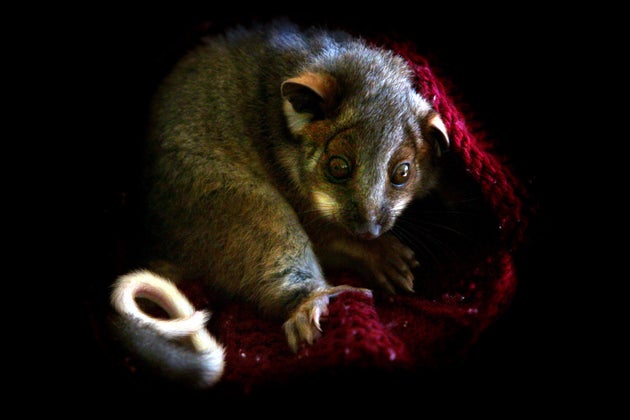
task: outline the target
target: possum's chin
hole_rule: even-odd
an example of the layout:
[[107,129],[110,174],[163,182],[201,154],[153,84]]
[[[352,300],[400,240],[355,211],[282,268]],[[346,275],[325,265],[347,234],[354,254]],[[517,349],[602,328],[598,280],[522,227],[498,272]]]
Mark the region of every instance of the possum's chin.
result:
[[355,221],[349,222],[343,224],[347,231],[353,236],[362,240],[373,240],[378,238],[387,232],[392,228],[393,224],[391,220],[388,219],[383,222],[359,222]]
[[372,240],[377,238],[392,228],[395,221],[392,212],[386,211],[375,217],[371,217],[348,210],[343,207],[330,195],[321,191],[315,191],[311,193],[312,201],[320,216],[327,224],[336,226],[347,233],[350,236],[363,240]]

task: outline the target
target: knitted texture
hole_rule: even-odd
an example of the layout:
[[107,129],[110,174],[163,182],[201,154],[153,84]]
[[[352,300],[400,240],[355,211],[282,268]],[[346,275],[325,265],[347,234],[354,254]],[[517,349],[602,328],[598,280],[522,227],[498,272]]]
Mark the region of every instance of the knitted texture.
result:
[[523,239],[526,223],[522,202],[519,198],[528,196],[521,184],[497,157],[487,150],[489,145],[485,140],[484,132],[473,132],[469,128],[465,117],[456,106],[442,82],[436,78],[425,58],[418,55],[414,50],[412,44],[392,41],[390,47],[406,58],[416,74],[418,91],[431,101],[434,107],[440,114],[449,132],[452,150],[460,156],[470,174],[480,185],[486,198],[497,216],[502,238],[506,246],[516,246]]
[[[323,335],[312,346],[302,346],[296,354],[290,351],[279,320],[263,320],[252,306],[237,302],[216,302],[197,284],[183,285],[183,291],[198,308],[209,308],[213,313],[207,327],[226,348],[226,365],[223,377],[217,386],[249,393],[262,385],[291,383],[292,379],[312,374],[329,375],[345,370],[364,369],[380,372],[412,371],[419,368],[440,366],[456,360],[467,352],[482,332],[508,308],[514,296],[517,282],[512,253],[523,237],[526,226],[522,199],[524,192],[520,184],[502,162],[490,152],[481,134],[472,131],[442,82],[438,80],[424,57],[418,55],[411,44],[391,43],[389,45],[409,61],[417,77],[417,89],[441,115],[451,139],[451,151],[461,159],[468,175],[479,185],[486,204],[494,214],[499,232],[498,244],[472,262],[461,267],[456,267],[439,282],[442,287],[436,296],[428,297],[421,294],[387,296],[379,293],[371,297],[351,292],[344,293],[331,300],[328,316],[322,320]],[[360,279],[351,273],[341,272],[330,276],[329,281],[334,284],[362,285]]]

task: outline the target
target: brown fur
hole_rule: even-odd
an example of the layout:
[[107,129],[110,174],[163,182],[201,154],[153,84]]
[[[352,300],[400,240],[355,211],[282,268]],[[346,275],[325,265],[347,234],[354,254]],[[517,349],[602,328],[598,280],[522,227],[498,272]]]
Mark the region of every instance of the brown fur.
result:
[[326,313],[329,297],[354,288],[329,286],[322,267],[358,267],[372,287],[380,287],[390,292],[414,290],[412,269],[418,264],[412,252],[388,232],[409,202],[436,187],[437,171],[433,165],[438,148],[449,143],[442,123],[429,104],[414,90],[410,71],[403,59],[343,34],[316,30],[303,32],[289,24],[277,23],[267,27],[234,30],[226,37],[215,37],[186,56],[163,83],[154,100],[150,138],[149,204],[150,228],[156,239],[155,256],[179,266],[183,279],[201,278],[209,288],[228,298],[251,302],[266,316],[283,320],[289,346],[296,351],[301,342],[312,343],[320,334],[319,318]]

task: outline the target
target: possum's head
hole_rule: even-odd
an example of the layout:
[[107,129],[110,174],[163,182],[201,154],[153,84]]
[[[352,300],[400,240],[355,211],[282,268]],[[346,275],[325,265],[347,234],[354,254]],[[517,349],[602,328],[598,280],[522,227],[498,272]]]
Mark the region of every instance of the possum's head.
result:
[[298,165],[288,170],[295,183],[317,212],[328,221],[342,226],[355,236],[366,239],[373,239],[390,229],[411,200],[426,195],[437,183],[437,160],[449,145],[448,135],[440,117],[422,97],[414,90],[405,67],[397,61],[390,65],[380,66],[371,62],[367,66],[363,55],[357,64],[345,58],[343,68],[332,72],[321,72],[306,71],[283,82],[281,88],[288,129],[296,140],[297,155],[281,158],[285,165]]

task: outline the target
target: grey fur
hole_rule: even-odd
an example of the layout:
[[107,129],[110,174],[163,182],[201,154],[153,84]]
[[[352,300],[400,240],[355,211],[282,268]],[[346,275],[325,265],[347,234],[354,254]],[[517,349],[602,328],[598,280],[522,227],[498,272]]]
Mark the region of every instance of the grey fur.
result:
[[[319,314],[324,312],[333,288],[326,282],[321,264],[361,267],[370,285],[392,291],[413,289],[411,270],[417,263],[410,251],[387,232],[410,200],[425,194],[436,185],[435,142],[428,139],[426,123],[435,113],[413,88],[411,72],[404,59],[342,32],[300,28],[285,21],[249,28],[241,27],[207,39],[204,44],[184,56],[160,87],[153,103],[148,154],[150,160],[148,207],[150,229],[158,240],[155,258],[168,260],[182,269],[184,279],[202,279],[211,291],[254,304],[264,315],[284,321],[289,343],[309,341],[318,334]],[[330,77],[330,95],[313,95],[314,104],[322,98],[322,115],[304,113],[305,125],[291,130],[286,123],[295,110],[288,109],[280,90],[283,82],[307,73]],[[345,180],[332,179],[325,166],[334,150],[348,159],[352,174]],[[395,163],[408,159],[414,178],[402,188],[392,187],[391,176]]]

